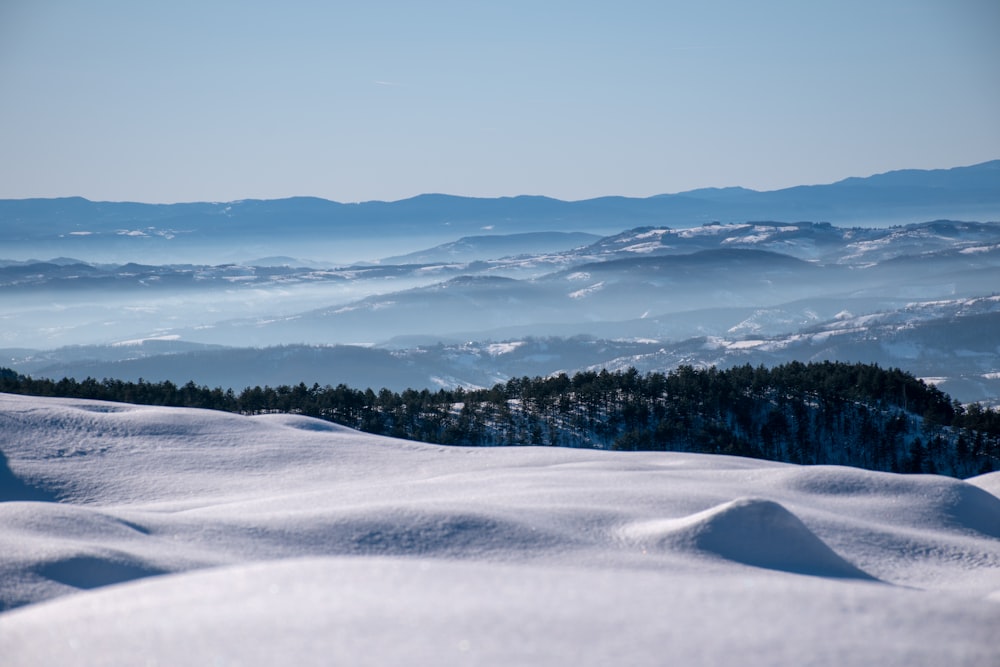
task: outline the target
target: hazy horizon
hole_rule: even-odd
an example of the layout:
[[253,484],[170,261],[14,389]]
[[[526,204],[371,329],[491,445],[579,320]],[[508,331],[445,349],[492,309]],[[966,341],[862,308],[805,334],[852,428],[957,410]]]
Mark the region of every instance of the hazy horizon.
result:
[[[831,185],[853,178],[865,178],[898,171],[913,171],[913,168],[902,167],[884,172],[865,174],[849,174],[835,180],[826,182],[795,183],[770,189],[756,189],[737,184],[731,185],[706,185],[680,191],[664,192],[632,196],[613,193],[600,194],[579,199],[564,199],[541,193],[534,194],[524,193],[490,196],[463,195],[446,192],[422,192],[398,199],[376,199],[356,201],[331,199],[314,194],[304,193],[271,198],[249,197],[231,200],[213,199],[177,201],[103,200],[95,200],[82,195],[57,195],[49,197],[0,197],[0,199],[17,200],[44,199],[83,199],[96,203],[130,203],[156,205],[191,204],[230,204],[257,201],[276,201],[298,199],[317,199],[344,204],[395,203],[423,197],[445,197],[461,199],[506,199],[533,198],[548,199],[571,203],[611,198],[641,199],[684,194],[706,190],[743,190],[760,193],[774,192],[799,187],[821,185]],[[989,159],[972,164],[961,164],[930,167],[929,171],[956,169],[994,162],[1000,159]]]

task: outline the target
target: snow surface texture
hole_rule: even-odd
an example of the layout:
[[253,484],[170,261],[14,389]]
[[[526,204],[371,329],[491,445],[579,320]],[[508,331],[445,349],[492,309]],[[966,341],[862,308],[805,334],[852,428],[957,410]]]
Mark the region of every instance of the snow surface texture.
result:
[[1000,665],[1000,472],[963,482],[939,476],[904,476],[833,467],[804,467],[729,457],[668,453],[619,453],[548,448],[477,449],[434,446],[361,434],[325,422],[287,415],[245,417],[213,412],[0,395],[0,571],[0,647],[3,665],[328,665]]

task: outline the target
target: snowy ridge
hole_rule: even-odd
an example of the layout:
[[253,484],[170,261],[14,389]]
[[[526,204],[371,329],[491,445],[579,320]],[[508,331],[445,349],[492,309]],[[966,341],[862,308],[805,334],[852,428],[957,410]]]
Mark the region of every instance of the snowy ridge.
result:
[[573,253],[588,257],[592,261],[636,255],[671,255],[723,248],[762,249],[781,253],[804,260],[846,265],[865,266],[900,257],[950,251],[966,255],[992,252],[996,249],[1000,227],[995,223],[979,223],[948,221],[936,221],[889,228],[863,228],[839,227],[824,223],[808,222],[788,223],[774,222],[710,224],[679,229],[642,227],[608,237]]
[[667,453],[617,453],[546,448],[446,448],[367,435],[293,414],[244,417],[214,412],[0,395],[0,489],[0,604],[0,628],[6,665],[159,663],[293,664],[675,664],[986,665],[1000,660],[994,632],[1000,620],[1000,472],[963,482],[941,476],[903,476],[832,467],[813,468],[730,457]]
[[[995,333],[1000,322],[1000,295],[911,302],[900,307],[857,315],[845,310],[828,319],[820,319],[814,309],[761,308],[729,330],[670,344],[644,354],[630,355],[589,366],[589,370],[638,368],[641,372],[682,365],[727,367],[748,363],[774,365],[794,360],[834,360],[880,364],[884,367],[904,367],[921,377],[936,378],[942,390],[964,402],[979,401],[996,405],[999,388],[1000,339]],[[780,335],[769,333],[786,325],[799,327],[796,332]]]

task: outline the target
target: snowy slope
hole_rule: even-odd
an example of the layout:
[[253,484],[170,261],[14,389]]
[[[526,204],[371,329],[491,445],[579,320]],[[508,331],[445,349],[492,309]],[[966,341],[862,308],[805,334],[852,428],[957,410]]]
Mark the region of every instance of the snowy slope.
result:
[[983,665],[1000,663],[1000,501],[998,473],[965,482],[938,476],[902,476],[831,467],[809,468],[737,458],[665,453],[619,453],[542,448],[473,449],[440,447],[365,435],[307,418],[278,415],[251,418],[212,412],[0,395],[0,574],[0,640],[4,665],[131,664],[454,664]]

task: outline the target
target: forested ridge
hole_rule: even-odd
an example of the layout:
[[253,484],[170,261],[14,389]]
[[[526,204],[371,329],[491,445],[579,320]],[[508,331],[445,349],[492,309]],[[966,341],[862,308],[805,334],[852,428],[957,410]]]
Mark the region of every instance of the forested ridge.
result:
[[963,407],[939,390],[901,370],[863,364],[794,362],[771,368],[742,366],[724,370],[683,366],[667,373],[590,371],[549,377],[515,378],[487,389],[379,391],[354,389],[343,385],[249,387],[239,393],[189,384],[62,379],[58,381],[31,378],[0,368],[0,392],[107,400],[142,404],[207,408],[250,414],[285,412],[317,417],[368,432],[434,443],[472,446],[541,445],[625,450],[661,450],[740,455],[794,463],[847,465],[882,471],[938,473],[964,477],[1000,469],[1000,412],[974,404]]

